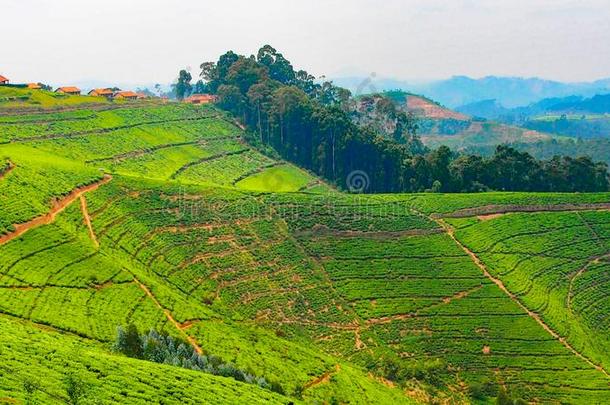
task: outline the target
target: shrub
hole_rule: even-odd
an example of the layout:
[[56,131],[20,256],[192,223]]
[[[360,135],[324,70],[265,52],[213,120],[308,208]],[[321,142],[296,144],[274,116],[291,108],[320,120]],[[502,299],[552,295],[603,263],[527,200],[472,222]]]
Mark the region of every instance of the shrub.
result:
[[264,377],[258,377],[251,372],[242,370],[216,356],[199,354],[191,345],[186,342],[158,332],[152,329],[146,334],[140,335],[135,325],[129,325],[126,330],[120,325],[117,329],[117,335],[114,350],[128,356],[184,368],[230,378],[247,383],[252,384],[283,394],[284,390],[279,383],[268,383]]
[[82,402],[80,401],[85,398],[88,388],[87,384],[78,376],[75,374],[71,373],[64,376],[64,385],[66,393],[68,397],[68,403],[72,405],[76,405]]

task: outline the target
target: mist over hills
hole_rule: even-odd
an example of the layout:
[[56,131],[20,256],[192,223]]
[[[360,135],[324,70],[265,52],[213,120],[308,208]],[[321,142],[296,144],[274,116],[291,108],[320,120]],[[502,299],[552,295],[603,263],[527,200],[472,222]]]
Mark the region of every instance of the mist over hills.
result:
[[610,78],[601,79],[593,82],[567,83],[537,78],[504,77],[492,76],[476,79],[464,76],[454,76],[448,79],[428,82],[407,81],[390,78],[376,77],[372,76],[368,77],[333,77],[334,84],[350,89],[353,93],[367,93],[378,91],[400,89],[423,94],[449,107],[453,108],[478,101],[494,99],[503,106],[510,108],[527,105],[546,98],[571,96],[572,95],[587,97],[610,92]]

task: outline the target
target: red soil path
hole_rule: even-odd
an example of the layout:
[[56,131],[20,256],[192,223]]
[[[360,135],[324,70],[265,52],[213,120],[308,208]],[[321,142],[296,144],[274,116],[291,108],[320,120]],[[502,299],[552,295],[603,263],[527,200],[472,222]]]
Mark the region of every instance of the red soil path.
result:
[[99,249],[99,244],[98,242],[92,226],[91,219],[87,209],[87,204],[86,199],[83,194],[80,197],[80,203],[81,209],[85,223],[87,226],[89,234],[90,237],[97,249],[98,247]]
[[163,311],[166,317],[180,333],[192,346],[198,354],[202,354],[203,350],[192,336],[188,335],[183,330],[187,328],[175,320],[170,311],[163,307],[154,295],[147,286],[134,277],[134,280],[139,286],[154,303],[157,307]]
[[48,224],[53,222],[56,216],[64,210],[68,206],[77,199],[81,197],[84,193],[96,190],[100,186],[109,182],[113,177],[109,175],[105,175],[103,179],[92,184],[74,189],[71,193],[62,199],[53,203],[51,210],[47,213],[41,216],[35,218],[27,222],[13,225],[15,230],[0,237],[0,245],[8,242],[22,235],[29,230],[39,226]]
[[486,277],[493,282],[512,300],[545,330],[562,344],[575,355],[599,371],[603,373],[606,377],[610,377],[607,371],[602,367],[596,364],[579,352],[567,342],[565,338],[559,335],[545,323],[539,315],[528,308],[511,292],[506,288],[502,281],[496,278],[490,274],[487,268],[474,252],[464,245],[455,237],[453,228],[440,219],[436,219],[437,223],[445,228],[448,235],[472,260],[477,267],[479,267]]
[[13,170],[15,167],[15,165],[11,162],[9,160],[8,165],[9,163],[8,169],[3,172],[0,172],[0,180]]
[[315,378],[303,386],[303,390],[311,388],[317,386],[317,385],[330,382],[331,377],[342,369],[339,364],[336,364],[334,370],[331,370],[326,372],[322,375],[318,377]]

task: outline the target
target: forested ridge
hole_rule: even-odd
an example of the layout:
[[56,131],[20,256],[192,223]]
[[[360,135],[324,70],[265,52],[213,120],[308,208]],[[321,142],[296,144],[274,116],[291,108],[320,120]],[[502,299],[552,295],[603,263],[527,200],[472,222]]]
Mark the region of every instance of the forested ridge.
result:
[[[327,82],[320,83],[304,70],[295,70],[291,63],[271,46],[265,45],[254,55],[247,57],[230,51],[221,56],[217,62],[206,62],[201,65],[201,80],[195,86],[197,92],[210,92],[219,96],[219,106],[231,112],[247,126],[253,136],[251,140],[263,148],[270,147],[282,157],[316,173],[342,188],[350,188],[347,183],[350,173],[357,171],[366,173],[366,186],[357,190],[368,192],[463,192],[493,190],[520,191],[603,191],[609,188],[607,165],[585,157],[574,158],[563,156],[555,156],[548,160],[537,160],[528,153],[520,152],[508,146],[500,145],[491,157],[455,153],[445,146],[431,151],[423,146],[417,135],[417,125],[411,116],[395,107],[391,99],[382,97],[375,107],[375,111],[391,123],[391,134],[380,132],[376,125],[360,125],[362,113],[353,107],[355,102],[349,91]],[[176,88],[179,98],[191,91],[190,76],[182,71]]]

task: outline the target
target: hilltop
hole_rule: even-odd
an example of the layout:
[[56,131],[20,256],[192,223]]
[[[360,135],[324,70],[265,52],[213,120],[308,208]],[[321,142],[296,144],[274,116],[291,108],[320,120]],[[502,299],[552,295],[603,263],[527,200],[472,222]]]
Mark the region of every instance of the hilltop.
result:
[[378,97],[385,96],[397,103],[399,109],[411,113],[415,117],[417,125],[417,133],[425,145],[431,148],[437,148],[443,144],[455,150],[462,151],[475,147],[480,149],[487,148],[493,151],[497,145],[506,143],[523,144],[537,143],[543,141],[562,140],[546,133],[476,117],[465,114],[468,110],[454,111],[427,97],[406,92],[396,90],[380,93]]
[[[587,403],[606,402],[610,399],[608,346],[607,251],[608,193],[587,194],[527,193],[352,195],[336,191],[320,179],[271,155],[264,155],[244,141],[246,135],[230,115],[210,105],[122,103],[99,109],[70,96],[40,110],[33,95],[16,110],[0,106],[0,196],[3,208],[0,217],[0,307],[2,330],[0,397],[9,401],[33,398],[46,403],[66,401],[66,374],[86,384],[86,395],[105,401],[146,403],[162,396],[167,403],[276,402],[409,403],[434,399],[454,401],[492,400],[502,387],[527,400]],[[186,342],[192,349],[219,358],[268,384],[129,358],[113,350],[117,327],[132,323],[143,333],[152,328]]]

